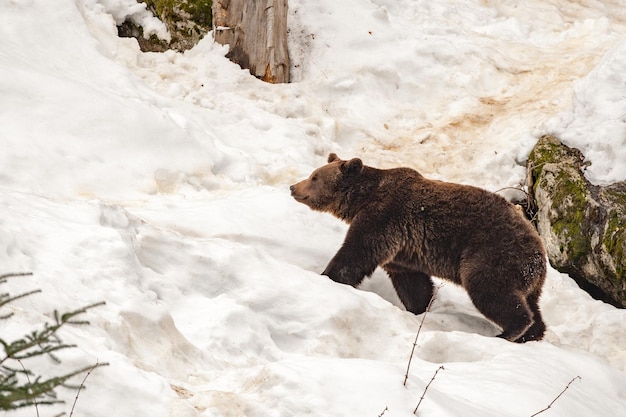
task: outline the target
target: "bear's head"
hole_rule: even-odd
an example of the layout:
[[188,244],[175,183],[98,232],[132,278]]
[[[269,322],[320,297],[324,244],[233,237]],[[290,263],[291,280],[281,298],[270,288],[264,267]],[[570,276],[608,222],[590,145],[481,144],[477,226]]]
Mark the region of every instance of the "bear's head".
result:
[[363,169],[363,164],[361,160],[357,158],[352,159],[348,161],[342,160],[335,154],[331,153],[328,158],[328,164],[316,169],[307,179],[290,186],[291,194],[295,200],[308,206],[313,210],[329,212],[336,214],[339,212],[339,207],[346,193],[353,184],[356,177],[360,174]]

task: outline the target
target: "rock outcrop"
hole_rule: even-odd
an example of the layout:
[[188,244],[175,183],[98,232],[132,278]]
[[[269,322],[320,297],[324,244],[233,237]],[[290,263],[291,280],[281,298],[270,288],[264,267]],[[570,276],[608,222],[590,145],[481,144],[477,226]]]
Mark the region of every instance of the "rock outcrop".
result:
[[154,35],[147,38],[143,36],[143,28],[128,19],[118,26],[118,34],[122,37],[132,37],[136,38],[142,51],[147,52],[162,52],[169,49],[183,51],[191,48],[212,29],[212,0],[141,0],[146,4],[149,11],[165,24],[171,37],[169,42],[158,38]]
[[136,0],[164,24],[171,40],[160,39],[155,35],[147,36],[151,31],[145,31],[131,15],[118,25],[118,36],[136,38],[141,50],[145,52],[161,52],[171,49],[183,51],[191,48],[210,31],[214,30],[213,34],[216,42],[229,46],[228,58],[250,72],[254,76],[269,83],[288,83],[290,78],[290,62],[288,50],[287,34],[288,0]]
[[555,136],[546,135],[541,137],[529,156],[528,165],[528,187],[536,205],[535,222],[546,247],[550,263],[558,270],[567,273],[593,295],[619,307],[626,308],[626,181],[606,186],[593,185],[584,177],[584,171],[588,164],[580,150],[563,145]]

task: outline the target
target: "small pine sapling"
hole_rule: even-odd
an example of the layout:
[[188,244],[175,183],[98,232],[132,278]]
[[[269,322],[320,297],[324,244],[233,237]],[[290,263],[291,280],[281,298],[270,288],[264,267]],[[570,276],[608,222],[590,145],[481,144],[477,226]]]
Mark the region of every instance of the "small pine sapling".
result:
[[[58,332],[64,325],[87,325],[88,321],[76,319],[82,314],[93,308],[105,304],[101,302],[88,305],[82,308],[64,313],[54,311],[52,323],[44,323],[43,328],[26,334],[17,340],[7,341],[0,337],[0,345],[2,349],[0,353],[0,410],[13,410],[24,407],[62,403],[63,401],[57,399],[55,390],[59,387],[76,388],[68,384],[72,377],[88,372],[87,377],[96,367],[108,365],[104,363],[98,363],[57,376],[46,378],[23,364],[33,357],[46,356],[55,362],[62,362],[55,354],[62,350],[75,347],[62,341]],[[15,295],[4,293],[0,294],[0,308],[18,299],[40,292],[40,290],[34,290]],[[14,273],[0,275],[0,285],[6,283],[9,278],[32,275],[28,273]],[[14,313],[0,314],[0,320],[6,320],[12,317]],[[79,388],[83,387],[84,379]]]

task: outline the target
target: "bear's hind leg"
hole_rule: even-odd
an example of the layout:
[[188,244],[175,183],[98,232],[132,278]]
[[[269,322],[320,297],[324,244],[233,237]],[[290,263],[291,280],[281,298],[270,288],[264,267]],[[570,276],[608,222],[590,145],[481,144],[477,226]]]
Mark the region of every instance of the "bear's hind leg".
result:
[[470,297],[478,310],[487,318],[500,326],[504,330],[497,336],[512,341],[523,342],[522,337],[532,328],[533,322],[533,312],[526,301],[526,299],[515,294],[507,294],[492,292],[488,292],[484,292],[472,294],[469,290]]
[[529,341],[537,341],[542,339],[546,330],[546,326],[542,318],[538,303],[540,293],[539,289],[529,295],[527,298],[527,302],[529,307],[533,314],[533,323],[531,326],[519,339],[515,340],[516,342],[523,343]]
[[411,270],[401,266],[392,264],[388,264],[383,267],[391,279],[397,294],[407,311],[409,311],[415,314],[420,314],[426,311],[428,305],[433,295],[433,285],[430,276],[421,272]]

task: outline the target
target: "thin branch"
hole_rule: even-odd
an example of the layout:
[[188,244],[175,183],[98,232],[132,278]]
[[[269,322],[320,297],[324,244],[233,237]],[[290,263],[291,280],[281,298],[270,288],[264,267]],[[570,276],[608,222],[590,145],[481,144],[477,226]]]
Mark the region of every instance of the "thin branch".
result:
[[494,192],[497,194],[505,190],[515,190],[520,192],[526,195],[526,201],[524,205],[523,202],[515,203],[523,207],[525,213],[525,217],[532,223],[534,223],[539,209],[536,209],[535,200],[532,195],[530,191],[527,191],[521,188],[515,187],[504,187]]
[[424,313],[421,320],[420,325],[416,334],[409,359],[405,376],[403,383],[405,387],[408,379],[409,373],[410,368],[415,349],[417,345],[418,338],[423,325],[427,314],[430,310],[432,304],[441,285],[434,288],[433,293]]
[[0,305],[8,304],[8,303],[13,301],[36,293],[40,293],[42,291],[39,289],[35,289],[37,290],[32,290],[15,296],[11,296],[8,294],[1,294],[0,297],[1,302]]
[[496,194],[500,193],[501,191],[508,190],[515,190],[521,192],[526,195],[527,198],[531,197],[530,196],[529,192],[526,191],[521,188],[508,186],[499,189],[493,192]]
[[[41,290],[35,290],[27,292],[15,296],[11,296],[8,294],[0,294],[0,307],[18,299],[31,295],[35,293],[41,292]],[[0,284],[7,282],[8,278],[28,276],[34,275],[30,272],[23,272],[21,273],[6,273],[0,275]],[[0,319],[6,319],[11,317],[14,313],[10,313],[0,317]]]
[[386,408],[382,411],[383,412],[379,414],[378,417],[382,417],[388,410],[388,407],[384,407]]
[[[32,385],[29,375],[29,371],[27,371],[21,360],[18,359],[17,362],[19,363],[23,370],[29,385]],[[40,417],[39,409],[38,404],[36,396],[34,399],[33,397],[33,404],[35,408],[36,414],[37,417]]]
[[97,360],[95,364],[90,368],[86,374],[77,390],[77,392],[70,412],[69,417],[72,417],[81,391],[84,387],[84,385],[87,379],[96,368],[102,366],[106,366],[109,364],[107,363],[100,364]]
[[0,275],[0,281],[4,280],[7,278],[16,277],[27,276],[31,276],[34,274],[31,272],[23,272],[21,273],[7,273]]
[[427,384],[417,405],[414,410],[413,414],[417,415],[416,414],[421,403],[424,398],[429,387],[436,377],[439,371],[441,370],[445,370],[444,366],[442,364],[435,372],[432,377],[428,384]]
[[546,200],[541,206],[540,208],[539,206],[533,216],[529,220],[531,223],[535,223],[537,220],[539,213],[539,211],[543,209],[550,201],[551,200]]
[[577,376],[570,380],[569,382],[566,386],[552,401],[548,406],[534,414],[529,417],[534,417],[546,411],[551,408],[554,403],[567,391],[572,383],[576,380],[580,380],[583,379],[579,376]]

